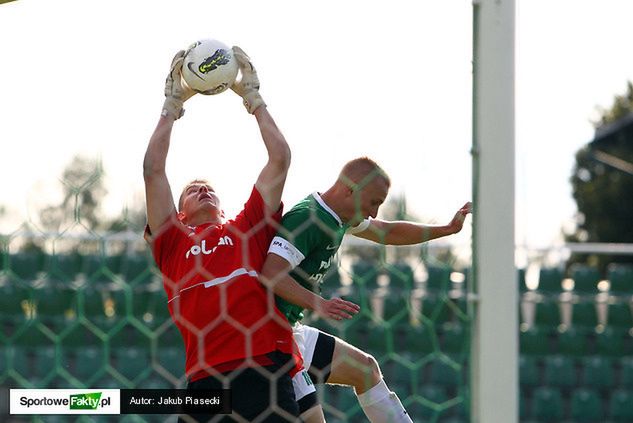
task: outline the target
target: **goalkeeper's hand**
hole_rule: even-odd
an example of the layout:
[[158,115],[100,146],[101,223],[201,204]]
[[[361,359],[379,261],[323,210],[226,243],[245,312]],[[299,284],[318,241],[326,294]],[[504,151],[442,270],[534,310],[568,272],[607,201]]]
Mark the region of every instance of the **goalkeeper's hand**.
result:
[[196,93],[188,87],[183,85],[182,82],[181,73],[185,51],[181,49],[173,58],[169,74],[166,79],[165,88],[165,100],[162,111],[162,116],[169,116],[176,120],[180,118],[184,114],[183,103]]
[[238,46],[233,46],[232,50],[235,58],[236,58],[241,74],[241,78],[239,82],[236,81],[232,86],[231,89],[243,99],[243,103],[249,113],[253,114],[258,107],[266,105],[259,92],[260,85],[257,73],[247,54]]

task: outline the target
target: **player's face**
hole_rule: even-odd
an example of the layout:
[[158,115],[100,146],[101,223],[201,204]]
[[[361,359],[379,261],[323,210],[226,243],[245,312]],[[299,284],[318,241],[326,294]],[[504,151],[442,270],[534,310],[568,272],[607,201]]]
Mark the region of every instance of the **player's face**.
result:
[[210,218],[214,219],[221,214],[220,201],[214,190],[210,185],[202,183],[194,183],[187,186],[183,192],[181,212],[188,218],[202,214],[206,215],[208,213]]
[[358,223],[364,219],[371,217],[375,218],[377,215],[379,207],[383,204],[388,194],[389,186],[387,182],[382,178],[377,178],[353,193],[355,211],[354,209],[354,214]]

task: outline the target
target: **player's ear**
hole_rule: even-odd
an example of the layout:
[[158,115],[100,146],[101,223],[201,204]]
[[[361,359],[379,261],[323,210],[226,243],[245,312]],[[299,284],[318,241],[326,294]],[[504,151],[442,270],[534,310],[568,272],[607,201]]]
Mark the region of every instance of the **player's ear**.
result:
[[186,217],[184,212],[180,211],[177,214],[177,216],[178,220],[182,223],[184,223],[185,217]]

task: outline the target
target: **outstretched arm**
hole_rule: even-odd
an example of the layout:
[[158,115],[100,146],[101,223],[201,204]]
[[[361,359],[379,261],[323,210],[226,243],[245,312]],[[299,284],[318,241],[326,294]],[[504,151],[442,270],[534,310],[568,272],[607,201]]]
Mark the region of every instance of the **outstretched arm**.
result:
[[240,69],[241,78],[230,88],[242,98],[244,106],[248,112],[255,115],[268,155],[268,160],[261,172],[255,185],[270,212],[276,212],[281,202],[281,196],[287,175],[291,156],[289,147],[284,137],[267,109],[266,105],[259,92],[260,84],[256,70],[247,54],[239,46],[234,46],[232,50]]
[[274,292],[278,296],[291,303],[315,312],[321,317],[337,320],[346,319],[350,318],[358,312],[360,308],[355,304],[339,298],[335,298],[326,300],[317,294],[303,287],[290,276],[291,265],[288,261],[278,255],[273,253],[269,253],[262,270],[260,279],[262,283]]
[[143,162],[143,172],[145,184],[148,225],[154,234],[175,210],[171,189],[165,172],[166,160],[169,148],[172,129],[175,120],[181,117],[184,112],[183,103],[195,93],[181,86],[180,79],[184,51],[180,51],[174,56],[165,86],[165,100],[159,121],[149,142]]
[[368,227],[361,232],[353,233],[353,235],[382,244],[389,245],[409,245],[421,243],[457,233],[461,231],[465,218],[472,210],[472,205],[469,201],[461,208],[457,212],[449,224],[445,225],[427,225],[418,223],[403,221],[386,221],[378,219],[372,219]]

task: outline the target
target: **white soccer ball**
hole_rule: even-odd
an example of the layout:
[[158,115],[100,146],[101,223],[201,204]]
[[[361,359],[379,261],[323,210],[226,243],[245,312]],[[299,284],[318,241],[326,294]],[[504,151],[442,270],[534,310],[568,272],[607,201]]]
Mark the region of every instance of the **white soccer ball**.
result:
[[187,50],[184,56],[182,71],[182,78],[189,87],[198,93],[209,95],[219,94],[232,86],[237,77],[239,67],[233,53],[232,49],[223,43],[213,39],[205,39],[194,42]]

